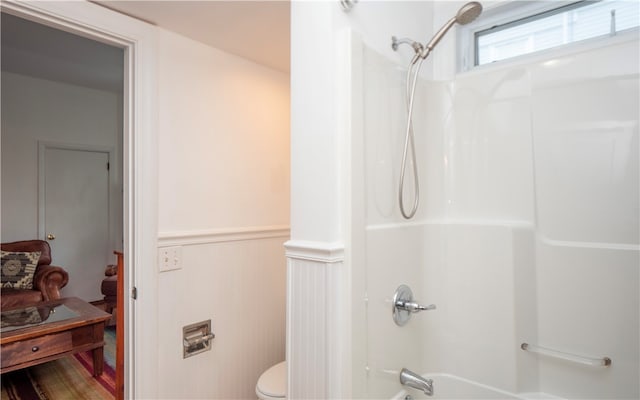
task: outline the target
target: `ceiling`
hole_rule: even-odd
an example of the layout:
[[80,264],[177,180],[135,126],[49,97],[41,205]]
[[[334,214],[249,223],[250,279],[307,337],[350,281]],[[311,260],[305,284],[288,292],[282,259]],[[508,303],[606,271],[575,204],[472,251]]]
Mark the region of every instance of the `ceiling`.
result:
[[182,0],[168,1],[104,1],[94,0],[95,3],[140,19],[227,52],[285,72],[289,72],[290,58],[289,54],[290,42],[290,2],[281,0],[257,1],[186,1]]
[[[289,37],[290,1],[176,1],[94,1],[98,4],[148,22],[206,44],[266,66],[288,73],[290,60],[289,51],[290,44]],[[1,26],[1,62],[2,70],[50,80],[59,81],[105,90],[121,92],[123,79],[123,50],[118,48],[29,21],[6,13],[2,13]]]
[[124,65],[123,67],[124,54],[122,49],[114,47],[20,18],[6,13],[2,13],[0,24],[1,28],[1,70],[53,81],[59,81],[114,92],[122,92]]

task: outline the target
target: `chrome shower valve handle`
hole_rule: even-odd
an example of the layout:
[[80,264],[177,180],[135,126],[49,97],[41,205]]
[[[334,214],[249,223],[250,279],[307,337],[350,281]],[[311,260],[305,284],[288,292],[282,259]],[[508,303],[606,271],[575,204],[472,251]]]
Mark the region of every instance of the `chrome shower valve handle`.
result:
[[411,289],[405,285],[400,285],[395,292],[393,299],[393,318],[395,323],[399,326],[405,325],[411,317],[411,314],[424,311],[437,309],[435,304],[424,306],[414,301]]
[[422,311],[432,310],[436,309],[436,305],[433,304],[426,306],[421,305],[415,302],[405,301],[397,301],[394,306],[399,309],[408,311],[412,313],[416,313]]

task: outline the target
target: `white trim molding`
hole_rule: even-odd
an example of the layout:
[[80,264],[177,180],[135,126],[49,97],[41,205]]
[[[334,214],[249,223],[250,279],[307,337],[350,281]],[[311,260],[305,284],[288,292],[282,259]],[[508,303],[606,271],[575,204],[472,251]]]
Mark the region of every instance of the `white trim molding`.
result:
[[325,263],[341,263],[344,259],[344,246],[342,243],[334,242],[329,243],[325,242],[321,242],[294,240],[291,240],[285,243],[286,254],[287,258],[291,259],[311,261]]
[[289,226],[283,225],[279,226],[251,227],[198,231],[158,232],[158,247],[206,244],[238,241],[255,240],[281,237],[288,238],[290,234]]
[[125,398],[158,398],[158,318],[157,251],[156,247],[157,227],[157,134],[156,51],[156,27],[86,1],[31,1],[1,0],[0,6],[1,11],[44,25],[124,49],[125,67],[123,102],[123,153],[122,158],[124,197],[123,211],[124,217],[123,236],[126,271],[124,279],[125,292],[129,293],[133,287],[137,287],[137,301],[127,295],[123,312],[125,316]]

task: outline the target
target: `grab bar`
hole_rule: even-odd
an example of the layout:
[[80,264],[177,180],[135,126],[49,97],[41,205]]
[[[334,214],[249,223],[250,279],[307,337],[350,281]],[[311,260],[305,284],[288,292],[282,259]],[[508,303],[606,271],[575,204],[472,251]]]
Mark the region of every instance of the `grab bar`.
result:
[[597,367],[608,367],[612,364],[612,360],[608,357],[598,358],[587,357],[563,352],[547,348],[526,343],[522,343],[520,347],[522,350],[540,354],[585,365]]

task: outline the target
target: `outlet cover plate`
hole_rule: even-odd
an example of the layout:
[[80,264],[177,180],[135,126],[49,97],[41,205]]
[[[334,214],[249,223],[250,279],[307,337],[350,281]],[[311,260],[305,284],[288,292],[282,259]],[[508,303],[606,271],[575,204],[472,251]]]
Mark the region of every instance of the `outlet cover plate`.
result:
[[159,265],[159,271],[162,272],[181,269],[182,267],[182,246],[168,246],[166,247],[159,247],[158,259]]

